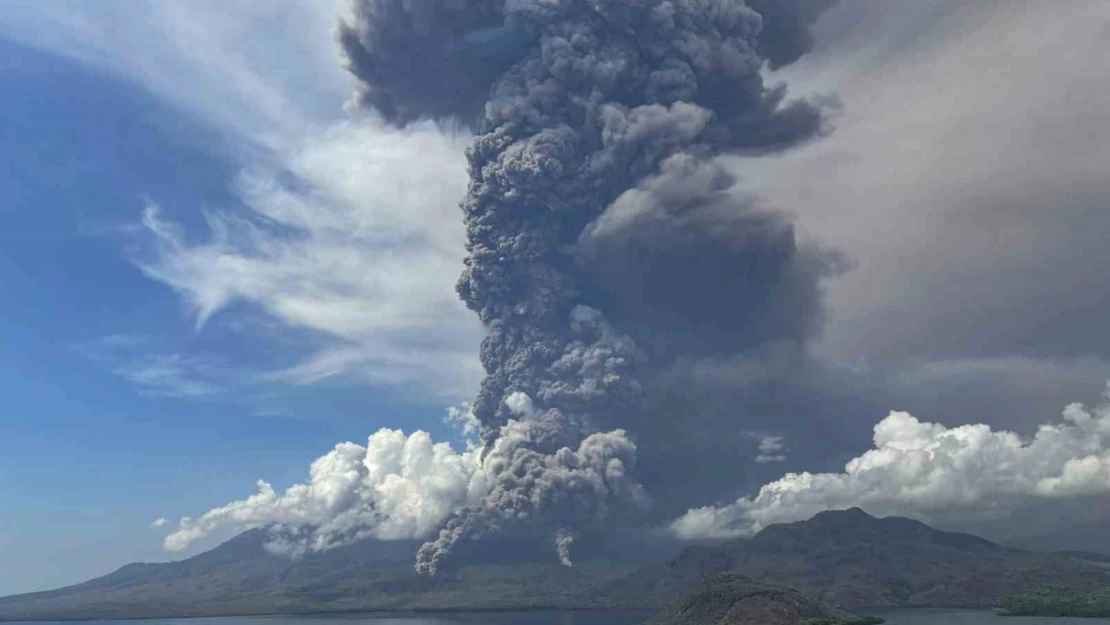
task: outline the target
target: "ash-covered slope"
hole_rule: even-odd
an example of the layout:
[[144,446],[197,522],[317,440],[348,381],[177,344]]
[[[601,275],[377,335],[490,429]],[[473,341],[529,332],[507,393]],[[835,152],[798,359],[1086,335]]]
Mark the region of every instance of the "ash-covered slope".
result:
[[857,508],[849,510],[824,512],[807,521],[771,526],[752,538],[727,542],[717,546],[690,546],[670,563],[650,566],[596,591],[598,602],[621,606],[638,596],[646,600],[651,597],[686,592],[708,576],[723,572],[737,572],[762,581],[793,587],[843,606],[922,606],[953,607],[994,606],[1006,595],[1051,585],[1085,588],[1110,583],[1110,569],[1067,554],[1046,554],[1009,549],[972,535],[939,531],[917,521],[898,517],[876,518]]
[[418,545],[414,543],[367,541],[342,549],[316,554],[297,560],[273,554],[266,550],[267,532],[260,529],[245,532],[207,552],[177,562],[129,564],[108,575],[72,586],[49,591],[0,598],[0,619],[127,617],[269,612],[291,609],[305,603],[326,603],[331,594],[330,587],[352,573],[363,579],[386,575],[394,578],[399,571],[411,570],[412,553]]
[[311,552],[296,560],[269,552],[264,546],[269,539],[266,529],[248,531],[207,552],[179,562],[130,564],[106,576],[57,590],[0,598],[0,620],[39,620],[159,617],[373,610],[534,607],[569,605],[587,588],[600,582],[614,580],[644,563],[585,562],[573,569],[557,564],[553,554],[536,548],[533,540],[504,538],[492,546],[468,544],[458,551],[457,563],[433,578],[417,575],[413,568],[413,556],[421,542],[366,540],[325,552]]

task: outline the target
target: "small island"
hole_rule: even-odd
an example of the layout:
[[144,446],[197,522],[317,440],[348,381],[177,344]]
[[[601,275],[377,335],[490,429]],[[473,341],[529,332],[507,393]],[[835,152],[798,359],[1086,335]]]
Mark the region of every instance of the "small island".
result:
[[881,618],[859,616],[845,612],[827,602],[816,599],[794,589],[760,582],[739,574],[725,573],[709,577],[692,593],[674,602],[649,621],[646,625],[872,625],[884,622]]
[[1106,587],[1080,590],[1061,587],[1051,587],[1005,597],[997,613],[1004,616],[1037,616],[1103,618],[1110,617],[1110,588]]

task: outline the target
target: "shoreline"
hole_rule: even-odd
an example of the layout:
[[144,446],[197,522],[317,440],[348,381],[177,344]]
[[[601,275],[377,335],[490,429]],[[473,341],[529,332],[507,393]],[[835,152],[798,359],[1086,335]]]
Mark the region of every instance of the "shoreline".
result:
[[[303,612],[234,613],[215,615],[144,616],[134,617],[83,617],[12,620],[0,619],[0,623],[8,624],[29,623],[61,623],[127,621],[184,620],[226,619],[231,618],[243,619],[292,618],[336,618],[383,617],[400,618],[442,614],[464,614],[469,615],[488,614],[537,613],[547,612],[556,613],[616,613],[639,614],[649,617],[659,611],[651,608],[527,606],[523,607],[441,608],[374,609],[368,610],[330,610]],[[998,614],[998,608],[975,606],[872,606],[844,608],[865,617],[875,613],[938,611],[992,612]]]
[[444,608],[412,608],[392,610],[386,609],[356,610],[333,610],[302,612],[233,613],[216,615],[142,616],[132,617],[73,617],[12,620],[0,618],[0,623],[62,623],[85,622],[222,619],[232,618],[257,619],[289,617],[298,618],[313,618],[328,617],[335,618],[369,616],[379,616],[396,617],[442,614],[501,614],[551,612],[560,613],[642,613],[647,616],[653,614],[658,610],[647,608],[608,607],[585,607],[526,606],[520,607]]

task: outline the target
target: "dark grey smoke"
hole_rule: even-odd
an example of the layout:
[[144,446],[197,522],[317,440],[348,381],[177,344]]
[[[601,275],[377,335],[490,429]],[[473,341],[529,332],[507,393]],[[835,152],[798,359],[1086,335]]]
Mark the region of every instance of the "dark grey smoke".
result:
[[442,119],[456,117],[470,124],[480,119],[491,85],[521,55],[480,44],[489,33],[500,32],[504,25],[503,2],[493,1],[418,0],[414,1],[355,2],[355,23],[340,24],[338,36],[350,70],[360,81],[358,102],[379,111],[385,119],[401,125],[424,118]]
[[694,354],[727,354],[745,351],[773,341],[805,342],[820,330],[819,282],[834,259],[815,250],[799,248],[792,226],[781,214],[760,208],[754,198],[738,197],[733,188],[736,180],[717,163],[682,152],[662,162],[657,173],[621,196],[583,232],[573,253],[583,273],[581,290],[590,302],[608,313],[610,320],[637,341],[656,361]]
[[792,63],[811,50],[814,42],[809,28],[823,12],[835,4],[838,0],[748,0],[748,5],[761,14],[764,20],[763,28],[756,51],[767,60],[771,68],[775,69]]
[[788,221],[736,193],[733,180],[715,160],[723,151],[754,155],[782,151],[819,135],[826,128],[820,104],[787,98],[785,86],[766,87],[760,72],[768,59],[774,67],[798,58],[809,44],[806,28],[820,7],[813,2],[761,3],[766,19],[739,0],[363,0],[355,4],[355,20],[339,29],[351,72],[361,81],[359,100],[398,126],[423,118],[460,121],[478,132],[468,154],[472,184],[462,204],[468,228],[468,260],[457,291],[490,330],[480,352],[487,376],[472,407],[483,428],[490,495],[483,504],[459,513],[418,555],[417,569],[433,573],[458,540],[490,534],[507,523],[524,524],[549,532],[602,521],[614,506],[643,506],[645,495],[632,477],[637,448],[623,427],[650,428],[654,420],[673,418],[650,409],[641,380],[688,355],[728,354],[778,339],[805,341],[819,326],[820,278],[828,272],[828,260],[800,248]]

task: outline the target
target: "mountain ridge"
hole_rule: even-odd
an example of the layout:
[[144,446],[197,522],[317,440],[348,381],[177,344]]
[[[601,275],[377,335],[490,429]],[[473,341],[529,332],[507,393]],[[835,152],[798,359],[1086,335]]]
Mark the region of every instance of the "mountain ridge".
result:
[[667,561],[644,564],[596,559],[570,568],[553,563],[548,555],[506,548],[499,562],[472,557],[483,553],[476,544],[460,554],[462,563],[431,578],[416,575],[411,564],[417,542],[366,541],[294,560],[266,551],[266,530],[249,530],[207,552],[173,563],[132,563],[102,577],[60,589],[0,598],[0,621],[80,618],[200,616],[386,610],[447,610],[543,608],[657,608],[694,589],[707,578],[724,573],[739,574],[760,583],[791,587],[819,600],[847,607],[992,607],[1007,595],[1056,584],[1081,589],[1110,584],[1110,562],[1096,558],[1016,550],[973,535],[940,531],[918,521],[899,517],[876,518],[856,508],[820,513],[805,521],[770,526],[751,538],[689,546]]
[[1110,566],[1070,554],[1039,553],[1012,549],[973,535],[938,530],[916,520],[899,517],[876,518],[857,508],[819,513],[809,520],[769,526],[753,537],[726,541],[714,546],[698,545],[688,547],[671,561],[650,566],[594,591],[599,602],[619,605],[645,594],[677,594],[690,591],[702,579],[720,573],[739,573],[757,580],[788,586],[845,607],[992,607],[1008,595],[1051,583],[1086,588],[1097,582],[1110,583]]
[[1040,532],[1011,538],[1003,541],[1005,545],[1020,549],[1037,551],[1074,552],[1085,552],[1110,557],[1110,521],[1096,521],[1071,526],[1056,530]]

